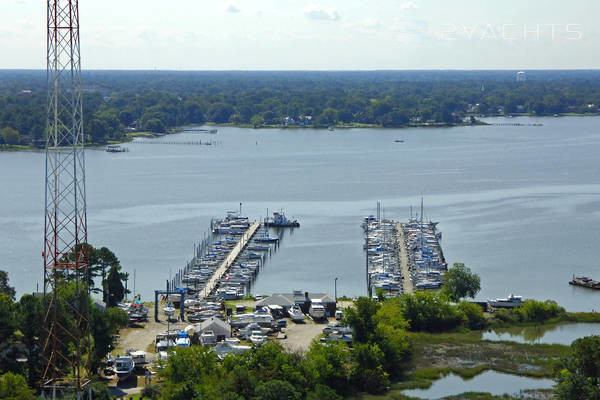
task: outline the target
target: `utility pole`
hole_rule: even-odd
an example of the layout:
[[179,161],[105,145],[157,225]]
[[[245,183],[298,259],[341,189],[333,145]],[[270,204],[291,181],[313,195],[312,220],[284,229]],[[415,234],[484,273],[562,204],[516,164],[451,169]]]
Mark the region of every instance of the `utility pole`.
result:
[[335,301],[337,305],[337,285],[338,277],[335,277],[334,284],[334,291]]
[[[42,377],[42,397],[62,397],[68,392],[75,392],[78,399],[82,396],[87,385],[88,395],[92,387],[88,385],[91,374],[91,356],[90,339],[88,270],[86,196],[82,107],[79,17],[78,0],[47,0],[47,98],[45,186],[45,219],[43,260],[45,309],[42,339],[42,355],[44,362]],[[66,282],[75,286],[75,297],[70,300],[63,298],[61,288]],[[65,311],[75,319],[74,324],[65,324]],[[74,352],[68,351],[67,337]]]

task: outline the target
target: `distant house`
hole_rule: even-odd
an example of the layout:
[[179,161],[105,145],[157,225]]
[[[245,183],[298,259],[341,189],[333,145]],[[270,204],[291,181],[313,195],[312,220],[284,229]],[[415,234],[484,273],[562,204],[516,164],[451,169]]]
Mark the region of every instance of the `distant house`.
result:
[[198,324],[198,328],[197,333],[201,334],[211,330],[217,338],[217,342],[231,337],[231,328],[230,324],[216,317],[212,317]]
[[336,309],[336,302],[334,297],[326,293],[311,293],[299,291],[295,291],[291,293],[277,293],[264,299],[257,303],[256,307],[273,306],[280,306],[285,308],[289,308],[295,305],[299,306],[305,314],[307,314],[312,303],[318,303],[324,305],[326,312],[326,316],[334,316]]
[[260,301],[256,305],[257,307],[272,306],[279,306],[287,308],[294,306],[296,303],[288,298],[285,294],[274,294]]

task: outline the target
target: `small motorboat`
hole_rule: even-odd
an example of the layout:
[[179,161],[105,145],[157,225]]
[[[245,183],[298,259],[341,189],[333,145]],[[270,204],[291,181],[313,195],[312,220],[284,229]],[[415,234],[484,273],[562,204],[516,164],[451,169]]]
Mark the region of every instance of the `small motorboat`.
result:
[[169,302],[166,307],[164,307],[163,311],[167,317],[170,317],[174,315],[176,311],[175,307]]

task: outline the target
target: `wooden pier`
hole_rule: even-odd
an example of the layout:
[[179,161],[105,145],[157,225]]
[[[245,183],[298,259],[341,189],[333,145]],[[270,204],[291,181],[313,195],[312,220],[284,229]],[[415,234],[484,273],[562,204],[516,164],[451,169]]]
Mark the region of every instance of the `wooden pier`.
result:
[[232,265],[236,259],[252,238],[260,226],[261,222],[253,222],[247,230],[241,237],[237,244],[223,261],[206,284],[205,288],[202,290],[205,298],[214,291],[219,280],[227,271]]
[[396,227],[397,236],[397,240],[398,260],[400,264],[400,271],[402,276],[403,284],[403,292],[409,294],[414,292],[413,284],[411,279],[409,266],[408,257],[404,236],[403,223],[398,223]]

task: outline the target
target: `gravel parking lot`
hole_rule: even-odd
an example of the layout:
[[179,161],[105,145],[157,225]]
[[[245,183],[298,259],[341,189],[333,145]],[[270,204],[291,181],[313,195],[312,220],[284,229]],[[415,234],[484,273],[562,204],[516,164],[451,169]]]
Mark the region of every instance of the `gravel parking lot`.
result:
[[327,326],[327,322],[321,323],[316,323],[308,318],[302,323],[295,323],[288,319],[288,324],[285,330],[287,337],[286,339],[281,340],[282,345],[289,351],[298,351],[303,353],[308,351],[313,340],[321,335],[323,328]]

